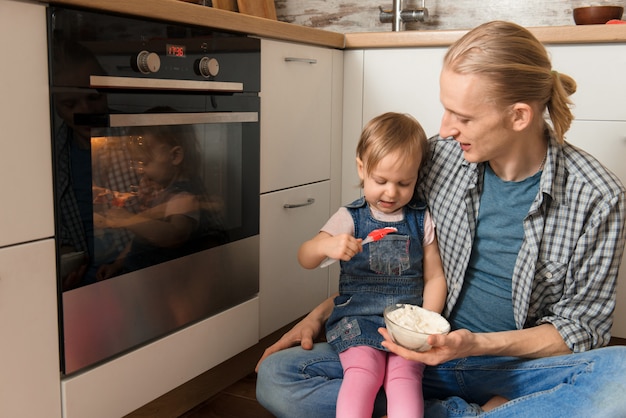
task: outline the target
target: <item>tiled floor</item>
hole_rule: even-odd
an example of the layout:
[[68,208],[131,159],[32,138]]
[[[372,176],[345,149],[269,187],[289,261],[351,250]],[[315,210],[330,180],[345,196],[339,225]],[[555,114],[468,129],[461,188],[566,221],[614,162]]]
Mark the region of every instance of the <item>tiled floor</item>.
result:
[[[255,396],[256,375],[253,373],[244,378],[205,402],[182,415],[178,418],[271,418],[274,416],[257,403]],[[626,345],[626,339],[620,338],[613,338],[610,345]]]

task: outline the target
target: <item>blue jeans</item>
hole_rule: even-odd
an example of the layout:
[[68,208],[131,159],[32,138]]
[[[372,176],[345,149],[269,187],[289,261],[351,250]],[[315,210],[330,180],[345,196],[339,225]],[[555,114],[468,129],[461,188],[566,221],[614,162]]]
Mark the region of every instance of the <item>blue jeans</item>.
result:
[[[616,346],[570,355],[537,359],[525,359],[505,357],[473,357],[454,360],[435,367],[426,366],[423,383],[425,401],[425,417],[469,417],[481,414],[480,406],[496,394],[512,401],[481,415],[488,417],[564,417],[571,418],[582,417],[626,418],[626,347]],[[342,378],[342,368],[336,351],[325,343],[318,343],[311,352],[296,347],[273,354],[261,364],[257,379],[257,400],[278,418],[335,417],[335,405]],[[375,416],[385,415],[385,401],[383,392],[378,394]]]

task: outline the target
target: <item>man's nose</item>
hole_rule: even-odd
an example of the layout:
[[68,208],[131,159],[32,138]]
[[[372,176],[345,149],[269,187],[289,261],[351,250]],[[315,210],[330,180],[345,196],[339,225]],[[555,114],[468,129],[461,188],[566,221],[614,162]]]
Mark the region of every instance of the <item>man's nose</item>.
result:
[[458,135],[459,133],[458,129],[455,127],[452,116],[448,112],[444,112],[444,114],[442,118],[440,127],[439,134],[442,138],[454,137]]

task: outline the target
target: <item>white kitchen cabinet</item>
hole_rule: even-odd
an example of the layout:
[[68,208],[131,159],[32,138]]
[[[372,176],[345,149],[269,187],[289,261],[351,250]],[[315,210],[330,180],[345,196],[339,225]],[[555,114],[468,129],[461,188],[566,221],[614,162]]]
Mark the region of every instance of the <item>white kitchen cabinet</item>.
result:
[[438,132],[443,111],[439,98],[439,79],[443,58],[447,49],[442,47],[432,47],[415,49],[383,49],[367,50],[364,55],[363,90],[363,123],[382,113],[390,111],[408,113],[415,117],[423,127],[429,137]]
[[2,373],[0,373],[0,417],[61,417],[58,339],[58,332],[54,240],[48,239],[7,247],[0,249],[0,329],[2,333],[2,343],[0,343],[0,361],[2,361]]
[[267,335],[297,318],[305,314],[327,297],[328,291],[329,270],[320,268],[309,270],[302,268],[297,261],[297,253],[301,244],[315,235],[330,216],[330,181],[325,181],[266,194],[261,196],[260,255],[260,338]]
[[268,40],[262,40],[261,49],[261,162],[261,193],[277,190],[331,178],[331,102],[333,51],[329,49]]
[[[624,71],[626,67],[626,44],[595,44],[593,45],[556,45],[548,47],[555,70],[572,76],[577,81],[577,91],[571,98],[574,103],[573,112],[576,118],[566,136],[566,140],[592,154],[603,164],[619,177],[622,183],[626,184],[626,169],[624,165],[626,154],[626,77]],[[623,258],[618,279],[617,302],[612,333],[614,337],[626,338],[626,254]]]
[[344,99],[343,158],[342,165],[343,173],[342,202],[350,201],[359,197],[359,181],[355,166],[355,151],[362,128],[371,119],[380,114],[391,111],[411,114],[419,121],[429,137],[438,133],[443,110],[439,101],[439,76],[446,47],[432,47],[430,48],[395,48],[347,51],[345,55],[344,78]]
[[554,70],[567,74],[574,78],[577,83],[577,92],[571,97],[574,103],[573,112],[577,120],[626,120],[626,44],[616,44],[561,45],[547,46],[551,55]]
[[261,171],[260,175],[261,195],[260,228],[260,334],[261,338],[305,314],[338,288],[338,271],[336,267],[311,270],[302,269],[297,260],[298,247],[305,241],[313,237],[340,204],[341,172],[341,146],[343,63],[342,51],[263,39],[261,46]]
[[0,78],[0,124],[2,130],[0,145],[0,165],[3,173],[0,177],[0,187],[3,203],[0,207],[0,246],[49,237],[54,235],[51,167],[52,161],[50,147],[50,122],[47,67],[47,41],[44,5],[2,0],[0,4],[0,50],[5,53]]
[[0,125],[2,129],[0,141],[0,190],[2,194],[2,204],[0,208],[0,330],[2,334],[0,346],[0,417],[61,417],[58,336],[57,297],[55,265],[53,213],[47,63],[47,46],[45,5],[18,1],[0,0],[0,50],[4,51],[3,65],[0,69]]

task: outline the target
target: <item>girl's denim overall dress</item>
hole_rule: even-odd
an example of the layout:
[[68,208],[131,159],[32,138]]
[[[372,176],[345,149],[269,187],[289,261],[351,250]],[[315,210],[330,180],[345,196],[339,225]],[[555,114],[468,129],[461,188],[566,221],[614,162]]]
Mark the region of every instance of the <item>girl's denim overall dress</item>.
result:
[[334,299],[335,306],[326,326],[326,336],[329,343],[339,352],[352,346],[365,345],[383,350],[381,343],[384,338],[376,331],[380,327],[384,327],[383,310],[389,305],[397,303],[410,303],[422,306],[423,282],[423,255],[424,217],[426,205],[414,200],[404,207],[404,220],[397,222],[385,222],[374,219],[365,200],[361,198],[346,206],[353,218],[355,229],[355,237],[365,239],[372,230],[387,227],[394,227],[398,229],[397,233],[388,234],[380,240],[372,242],[363,246],[363,251],[346,262],[341,261],[341,271],[339,285],[340,295]]

